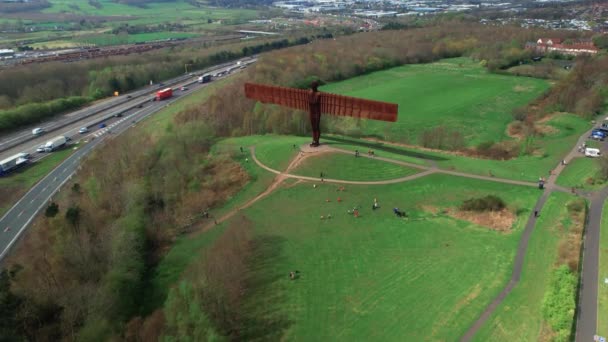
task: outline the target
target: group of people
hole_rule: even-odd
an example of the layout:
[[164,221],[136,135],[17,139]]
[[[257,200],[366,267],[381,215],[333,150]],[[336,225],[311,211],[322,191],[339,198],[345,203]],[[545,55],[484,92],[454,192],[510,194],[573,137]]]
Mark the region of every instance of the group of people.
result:
[[407,215],[405,211],[398,210],[400,209],[396,207],[392,209],[394,210],[393,211],[396,216],[401,217],[407,217]]

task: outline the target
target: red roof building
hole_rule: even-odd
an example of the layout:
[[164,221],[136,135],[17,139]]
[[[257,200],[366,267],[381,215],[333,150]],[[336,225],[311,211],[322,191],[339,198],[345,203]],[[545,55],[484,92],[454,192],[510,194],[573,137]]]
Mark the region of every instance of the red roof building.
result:
[[592,54],[597,54],[598,49],[591,40],[574,40],[570,43],[565,43],[565,41],[559,38],[539,38],[536,42],[536,44],[526,44],[526,48],[534,48],[536,51],[545,53],[550,52],[554,52],[571,55]]

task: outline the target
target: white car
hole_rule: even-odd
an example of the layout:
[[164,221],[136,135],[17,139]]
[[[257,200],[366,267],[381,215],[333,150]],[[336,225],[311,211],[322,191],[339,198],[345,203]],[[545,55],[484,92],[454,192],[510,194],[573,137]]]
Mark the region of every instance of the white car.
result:
[[35,135],[39,135],[45,132],[43,128],[36,128],[32,130],[32,134]]
[[45,152],[45,146],[43,145],[39,145],[41,146],[37,147],[36,152],[41,153]]
[[586,148],[584,153],[585,155],[585,156],[594,158],[602,156],[601,155],[601,153],[599,149],[595,148]]
[[81,134],[85,134],[85,133],[89,132],[89,129],[87,127],[83,127],[79,129],[79,133]]
[[188,90],[188,87],[182,86],[181,89],[181,91],[185,91]]

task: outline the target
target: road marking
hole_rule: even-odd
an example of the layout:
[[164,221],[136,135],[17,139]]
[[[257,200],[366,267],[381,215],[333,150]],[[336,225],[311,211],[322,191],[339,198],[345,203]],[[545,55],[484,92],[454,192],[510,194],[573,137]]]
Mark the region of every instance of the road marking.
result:
[[22,215],[24,211],[22,211],[16,216],[18,217],[22,216]]
[[5,233],[9,231],[10,231],[10,227],[6,227],[4,230]]
[[54,177],[53,182],[57,181],[57,177]]
[[48,187],[49,186],[45,187],[40,191],[42,192],[46,191],[46,190]]
[[31,204],[37,199],[35,198],[31,200],[30,203]]

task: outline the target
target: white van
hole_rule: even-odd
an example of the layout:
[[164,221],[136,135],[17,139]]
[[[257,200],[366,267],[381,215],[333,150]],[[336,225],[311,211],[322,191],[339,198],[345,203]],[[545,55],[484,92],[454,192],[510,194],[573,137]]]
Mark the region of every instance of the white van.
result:
[[601,153],[599,149],[595,148],[586,148],[585,151],[585,156],[589,157],[593,157],[593,158],[602,156],[601,155]]
[[44,133],[44,129],[42,128],[36,128],[32,130],[32,134],[35,135],[39,135],[43,133]]

